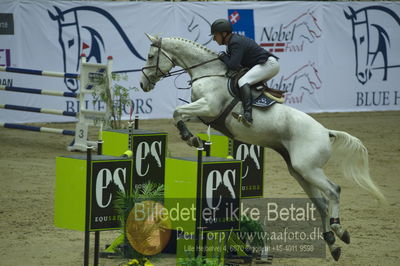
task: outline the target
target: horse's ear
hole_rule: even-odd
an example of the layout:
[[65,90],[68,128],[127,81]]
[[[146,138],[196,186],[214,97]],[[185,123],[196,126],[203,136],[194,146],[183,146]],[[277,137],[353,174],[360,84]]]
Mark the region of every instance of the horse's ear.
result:
[[157,38],[150,35],[146,33],[145,34],[152,43],[155,43],[157,40]]
[[345,10],[343,11],[346,18],[346,19],[351,20],[355,19],[356,17],[356,13],[353,8],[349,6],[348,8],[349,8],[350,13],[346,12]]
[[59,20],[64,21],[64,17],[62,12],[58,7],[54,6],[55,10],[57,11],[57,15],[55,15],[48,10],[48,13],[51,19],[54,20]]

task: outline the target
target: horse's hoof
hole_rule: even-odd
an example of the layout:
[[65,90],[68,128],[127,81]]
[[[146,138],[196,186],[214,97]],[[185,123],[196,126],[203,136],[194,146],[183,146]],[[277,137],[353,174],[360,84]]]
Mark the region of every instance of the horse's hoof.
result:
[[192,138],[191,139],[192,145],[197,148],[200,147],[202,147],[202,143],[200,139],[198,137],[194,137]]
[[339,247],[335,247],[337,248],[333,248],[331,251],[331,254],[334,260],[337,261],[338,261],[341,255],[341,248]]
[[335,242],[335,237],[333,232],[331,231],[323,233],[323,237],[327,244],[329,245],[333,245]]
[[186,140],[186,142],[188,146],[193,147],[193,145],[191,139],[187,139],[189,140]]
[[348,244],[350,244],[350,235],[348,231],[346,230],[345,230],[340,239],[345,243]]
[[190,133],[180,133],[181,137],[182,140],[185,141],[189,141],[190,139],[193,135]]
[[193,146],[197,148],[200,147],[202,147],[202,143],[203,144],[200,138],[192,136],[191,138],[190,138],[186,141],[189,146],[193,147]]
[[331,224],[331,228],[333,229],[335,233],[341,240],[347,244],[351,243],[350,242],[350,235],[348,231],[343,229],[341,225],[339,224]]

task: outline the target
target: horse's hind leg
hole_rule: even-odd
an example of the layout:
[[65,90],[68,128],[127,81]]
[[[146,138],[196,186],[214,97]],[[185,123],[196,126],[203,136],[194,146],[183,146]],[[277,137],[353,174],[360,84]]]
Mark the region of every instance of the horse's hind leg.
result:
[[296,178],[296,179],[302,187],[312,201],[316,206],[320,214],[322,222],[323,230],[324,230],[323,237],[324,240],[328,246],[331,254],[335,261],[339,260],[341,253],[341,248],[335,244],[335,238],[334,234],[331,230],[329,218],[328,213],[328,204],[327,200],[321,191],[317,188],[312,186],[300,176]]
[[318,212],[320,213],[323,230],[323,237],[325,241],[329,248],[331,254],[335,261],[339,260],[341,253],[341,248],[335,244],[335,238],[334,234],[331,230],[330,225],[330,220],[328,214],[328,203],[326,198],[320,190],[316,187],[310,185],[299,173],[295,171],[291,164],[290,159],[286,152],[278,152],[282,155],[286,162],[290,173],[298,182],[307,194],[309,198],[310,198],[317,208]]
[[301,175],[310,183],[310,186],[315,186],[319,189],[324,193],[328,199],[329,212],[330,216],[330,225],[335,234],[343,241],[348,244],[350,243],[350,236],[348,232],[341,227],[339,216],[339,207],[340,191],[340,187],[328,179],[321,168],[316,168],[314,169],[307,169],[305,172],[304,169]]
[[335,244],[335,238],[334,234],[331,230],[330,224],[330,220],[328,214],[328,204],[327,200],[321,191],[317,188],[311,185],[306,181],[300,175],[294,171],[295,175],[292,174],[303,188],[309,197],[316,206],[320,214],[323,228],[324,232],[323,234],[323,238],[328,246],[331,254],[335,261],[339,260],[341,253],[341,248]]
[[339,214],[340,192],[340,186],[334,183],[327,178],[322,168],[331,154],[327,151],[321,150],[317,152],[313,153],[311,147],[308,147],[306,157],[303,156],[304,153],[300,153],[296,155],[292,155],[291,158],[292,165],[295,171],[299,173],[310,185],[310,187],[316,186],[328,199],[328,211],[330,219],[330,225],[334,233],[343,241],[348,244],[350,243],[350,236],[347,230],[343,229],[340,223]]

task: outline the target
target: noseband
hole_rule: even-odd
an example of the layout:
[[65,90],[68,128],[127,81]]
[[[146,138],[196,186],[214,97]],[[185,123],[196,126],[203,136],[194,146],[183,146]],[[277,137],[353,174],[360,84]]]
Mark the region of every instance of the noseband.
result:
[[[159,66],[159,62],[161,53],[173,64],[173,67],[177,65],[175,63],[172,59],[162,48],[162,38],[161,38],[155,42],[150,45],[158,48],[157,55],[157,60],[156,65],[152,66],[143,67],[141,70],[144,76],[148,81],[148,82],[154,86],[155,86],[155,83],[151,81],[144,71],[146,69],[156,68],[156,75],[158,78],[158,72],[162,73],[161,74],[161,78],[173,76],[182,74],[188,71],[189,70],[219,59],[218,57],[209,60],[192,66],[191,67],[187,67],[177,70],[164,73]],[[208,75],[211,76],[215,76],[213,75]]]

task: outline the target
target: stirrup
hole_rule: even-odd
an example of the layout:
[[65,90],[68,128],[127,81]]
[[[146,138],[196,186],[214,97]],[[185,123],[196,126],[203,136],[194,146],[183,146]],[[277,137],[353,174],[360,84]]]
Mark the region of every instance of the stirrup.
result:
[[243,114],[240,114],[236,112],[232,112],[231,115],[240,122],[244,124],[246,127],[250,127],[252,124],[252,122],[248,121]]

